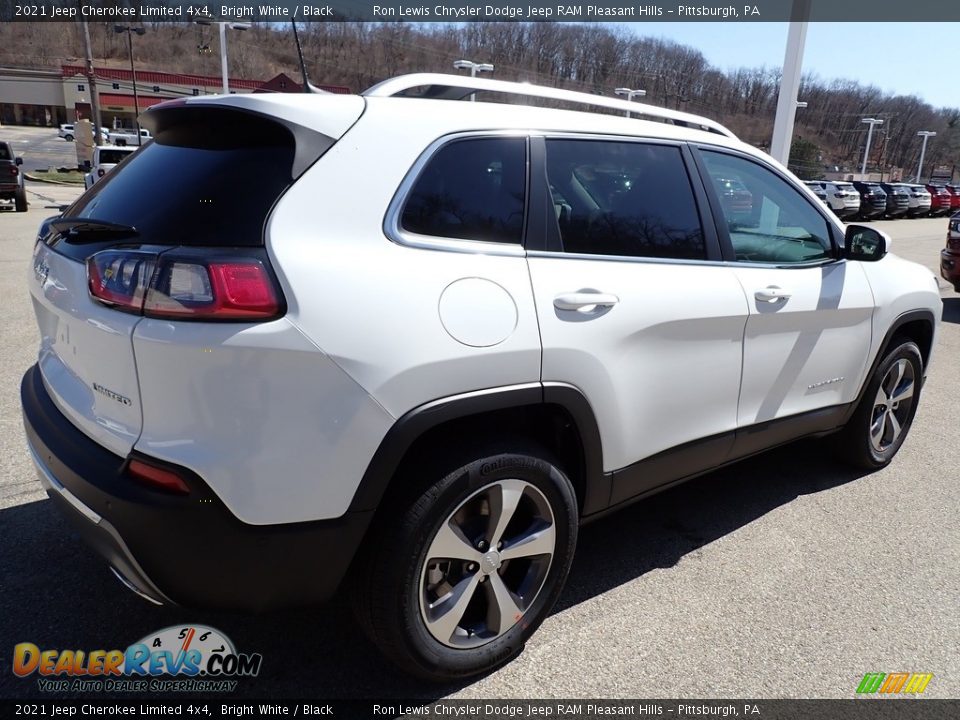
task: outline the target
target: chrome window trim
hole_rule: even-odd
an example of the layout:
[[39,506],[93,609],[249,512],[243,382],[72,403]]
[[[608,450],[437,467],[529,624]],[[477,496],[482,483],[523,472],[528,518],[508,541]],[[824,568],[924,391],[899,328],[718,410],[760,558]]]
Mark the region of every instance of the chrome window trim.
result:
[[633,256],[605,255],[535,250],[526,252],[528,258],[610,261],[616,262],[665,265],[664,264],[740,268],[791,269],[808,269],[845,262],[845,258],[827,258],[810,262],[786,264],[746,262],[721,260],[668,258]]
[[[529,130],[501,130],[465,131],[442,136],[428,145],[408,171],[389,204],[383,222],[383,232],[388,239],[398,245],[417,248],[474,254],[479,254],[514,257],[526,257],[522,241],[517,243],[507,243],[429,236],[405,230],[401,225],[402,210],[415,184],[426,166],[440,150],[451,143],[466,139],[509,137],[530,138]],[[529,187],[525,191],[524,210],[526,214],[529,204]]]

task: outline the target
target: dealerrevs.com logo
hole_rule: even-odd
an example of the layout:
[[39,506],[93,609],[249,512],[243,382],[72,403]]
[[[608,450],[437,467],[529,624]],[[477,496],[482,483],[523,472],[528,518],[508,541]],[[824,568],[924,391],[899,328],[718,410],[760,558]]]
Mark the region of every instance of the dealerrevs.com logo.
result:
[[45,692],[125,692],[229,692],[235,690],[239,677],[257,677],[262,663],[262,655],[258,653],[238,653],[230,639],[220,631],[206,626],[172,626],[151,634],[122,650],[118,649],[104,650],[43,649],[28,641],[14,646],[12,670],[17,677],[27,678],[37,675],[38,690]]

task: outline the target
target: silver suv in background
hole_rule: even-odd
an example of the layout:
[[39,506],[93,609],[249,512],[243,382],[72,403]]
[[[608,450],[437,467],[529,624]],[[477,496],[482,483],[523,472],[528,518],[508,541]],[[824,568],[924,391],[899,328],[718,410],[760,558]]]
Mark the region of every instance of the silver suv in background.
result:
[[826,202],[835,215],[842,220],[853,218],[860,212],[860,194],[851,183],[842,181],[808,181],[810,185],[816,184],[824,191]]

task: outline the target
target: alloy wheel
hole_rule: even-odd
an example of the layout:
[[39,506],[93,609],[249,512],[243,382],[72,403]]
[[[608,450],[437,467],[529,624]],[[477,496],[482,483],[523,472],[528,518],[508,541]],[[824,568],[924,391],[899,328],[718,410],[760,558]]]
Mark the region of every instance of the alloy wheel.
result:
[[475,648],[497,639],[517,624],[536,599],[548,574],[556,547],[556,530],[553,512],[547,498],[534,484],[517,479],[503,479],[489,484],[473,493],[446,517],[430,541],[421,572],[419,595],[421,616],[429,633],[442,644],[457,649]]
[[876,452],[883,453],[894,445],[903,432],[905,423],[908,421],[913,403],[916,380],[913,364],[906,359],[901,358],[892,365],[878,388],[874,403],[869,431],[871,445]]

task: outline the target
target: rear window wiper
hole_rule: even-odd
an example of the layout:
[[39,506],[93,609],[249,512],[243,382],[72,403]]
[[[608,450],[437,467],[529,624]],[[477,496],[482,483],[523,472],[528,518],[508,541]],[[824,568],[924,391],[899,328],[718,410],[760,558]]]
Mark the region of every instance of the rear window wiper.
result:
[[50,222],[50,227],[65,236],[66,240],[92,240],[110,237],[133,237],[138,235],[139,231],[133,226],[89,218],[77,217],[62,217]]

